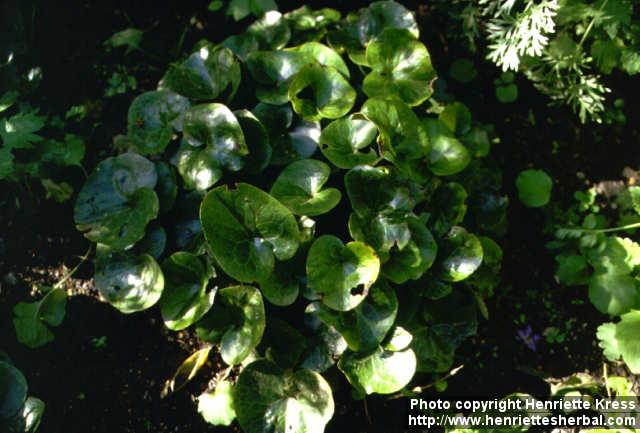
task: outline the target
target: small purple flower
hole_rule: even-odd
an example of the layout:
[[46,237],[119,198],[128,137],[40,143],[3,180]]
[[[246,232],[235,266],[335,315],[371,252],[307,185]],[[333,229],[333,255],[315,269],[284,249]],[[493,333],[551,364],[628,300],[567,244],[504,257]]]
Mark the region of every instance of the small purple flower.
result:
[[535,352],[537,349],[537,343],[541,340],[541,336],[537,334],[533,334],[531,325],[527,325],[527,327],[519,330],[517,330],[517,335],[525,344],[529,349]]

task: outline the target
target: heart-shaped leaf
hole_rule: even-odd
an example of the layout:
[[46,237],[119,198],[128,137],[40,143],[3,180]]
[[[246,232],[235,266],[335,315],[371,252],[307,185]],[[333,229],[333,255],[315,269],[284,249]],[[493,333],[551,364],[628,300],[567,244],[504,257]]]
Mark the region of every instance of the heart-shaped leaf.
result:
[[144,237],[146,224],[157,216],[159,209],[158,199],[154,190],[157,180],[155,165],[142,156],[132,153],[126,153],[115,157],[108,158],[100,163],[89,177],[79,193],[74,210],[74,217],[78,230],[85,232],[86,237],[92,241],[104,244],[116,249],[123,249],[135,243]]
[[370,287],[377,279],[380,266],[379,259],[372,248],[361,242],[351,242],[345,245],[337,237],[330,235],[323,235],[314,242],[309,251],[306,265],[308,280],[308,285],[312,292],[314,298],[319,299],[330,308],[340,311],[346,311],[354,308],[364,300]]
[[37,348],[53,340],[54,336],[48,326],[55,327],[59,326],[64,319],[67,299],[66,293],[63,289],[57,288],[51,288],[39,301],[31,303],[20,302],[13,308],[14,314],[13,323],[16,331],[16,335],[19,342],[31,348]]
[[155,162],[155,166],[158,178],[156,186],[156,191],[159,201],[159,212],[166,212],[173,207],[177,196],[177,189],[176,176],[173,168],[165,162],[161,161]]
[[204,233],[215,258],[225,273],[240,281],[249,282],[266,280],[273,271],[275,259],[286,260],[292,258],[298,248],[299,238],[299,230],[296,220],[287,208],[264,191],[247,184],[240,183],[234,191],[225,186],[216,188],[208,193],[202,202],[200,214]]
[[198,105],[193,107],[184,114],[184,138],[185,142],[175,159],[180,172],[188,186],[200,189],[206,189],[215,184],[221,175],[222,170],[237,171],[243,167],[244,159],[249,152],[242,129],[236,117],[225,105],[214,103]]
[[[374,141],[378,133],[376,126],[370,121],[359,115],[351,115],[347,117],[338,119],[330,123],[327,127],[322,130],[319,143],[320,149],[325,157],[331,162],[339,168],[348,169],[352,168],[358,165],[372,164],[379,158],[375,150],[369,148]],[[367,148],[370,150],[364,152]]]
[[240,83],[241,77],[240,65],[236,57],[230,49],[220,46],[213,46],[208,44],[203,46],[181,63],[171,65],[161,82],[161,86],[165,87],[190,99],[198,101],[207,100],[213,100],[226,91],[228,100],[232,99]]
[[248,55],[247,60],[247,66],[254,80],[258,83],[257,94],[258,99],[264,103],[279,105],[284,104],[288,102],[288,90],[292,77],[305,65],[306,61],[304,54],[297,51],[289,50],[283,50],[279,51],[257,51]]
[[341,198],[341,192],[334,188],[321,189],[327,181],[331,170],[329,166],[322,162],[310,159],[293,162],[283,170],[273,185],[270,191],[271,195],[286,206],[295,214],[300,215],[315,216],[328,212],[337,205]]
[[432,93],[431,83],[436,75],[431,63],[429,52],[423,44],[414,38],[408,30],[390,28],[385,30],[368,45],[366,51],[367,64],[373,69],[365,78],[363,84],[363,91],[370,97],[387,97],[396,95],[409,105],[418,105],[425,101]]
[[331,389],[328,383],[317,373],[304,369],[293,372],[281,370],[276,364],[266,360],[258,360],[247,366],[241,373],[233,393],[235,407],[240,425],[245,433],[323,433],[326,423],[333,417],[334,405]]
[[600,312],[616,316],[622,315],[632,309],[640,308],[640,292],[638,282],[630,274],[607,273],[597,273],[591,277],[589,284],[589,298],[591,301]]
[[207,292],[208,281],[213,275],[212,269],[196,256],[187,252],[176,252],[163,262],[162,268],[165,278],[165,288],[160,302],[161,312],[165,325],[171,330],[183,330],[200,319],[210,310],[213,305],[216,289]]
[[199,336],[206,341],[216,344],[220,343],[220,353],[224,361],[230,365],[236,365],[242,362],[261,341],[265,328],[265,311],[262,296],[259,290],[250,286],[232,286],[219,290],[216,306],[197,324],[197,331]]
[[12,417],[19,411],[26,399],[28,387],[24,375],[15,367],[7,362],[2,361],[0,364],[0,420],[8,419]]
[[293,78],[289,87],[288,96],[292,104],[294,111],[307,120],[317,121],[323,118],[335,119],[343,116],[351,110],[355,101],[356,93],[347,80],[334,67],[326,67],[316,64],[311,64],[302,68]]
[[145,92],[135,98],[128,111],[128,135],[133,141],[135,149],[142,154],[153,154],[162,153],[172,138],[174,125],[178,130],[180,125],[176,123],[181,115],[190,107],[189,101],[182,96],[167,90]]
[[379,347],[370,352],[358,352],[346,351],[338,363],[338,367],[345,375],[351,384],[358,390],[367,394],[377,393],[382,394],[389,394],[399,391],[411,381],[416,369],[416,358],[414,353],[411,349],[395,352],[391,352]]
[[103,244],[98,244],[96,253],[95,272],[95,284],[103,297],[117,309],[126,314],[144,310],[149,308],[157,303],[161,296],[164,288],[164,277],[161,269],[157,262],[149,255],[145,254],[136,256],[129,252],[121,252],[113,250]]
[[428,154],[429,168],[432,172],[438,176],[447,176],[456,174],[465,169],[471,160],[471,155],[464,145],[457,139],[453,135],[451,131],[442,121],[435,119],[425,119],[424,123],[431,143],[431,149]]

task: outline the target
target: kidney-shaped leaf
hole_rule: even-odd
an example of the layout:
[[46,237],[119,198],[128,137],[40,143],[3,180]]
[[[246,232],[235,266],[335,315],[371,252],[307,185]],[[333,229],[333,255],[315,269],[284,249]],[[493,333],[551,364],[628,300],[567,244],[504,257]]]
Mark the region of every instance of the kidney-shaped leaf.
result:
[[23,344],[31,348],[37,348],[53,340],[54,336],[47,325],[54,327],[60,325],[64,318],[67,298],[66,293],[63,289],[57,288],[51,288],[40,301],[29,303],[20,302],[14,308],[14,317],[13,321],[18,341]]
[[351,384],[357,389],[367,394],[377,393],[382,394],[389,394],[399,391],[411,381],[416,369],[416,358],[414,353],[411,349],[395,352],[389,352],[378,346],[374,351],[361,353],[346,351],[338,363],[338,367],[345,375]]
[[190,106],[189,99],[167,90],[145,92],[136,97],[129,108],[128,115],[128,135],[133,141],[135,147],[141,154],[155,154],[163,152],[171,139],[175,123],[181,114],[185,112]]
[[85,232],[86,237],[92,241],[104,244],[116,249],[123,249],[144,238],[146,224],[157,216],[159,209],[158,198],[154,190],[157,180],[157,174],[154,164],[142,156],[132,153],[126,153],[115,157],[108,158],[100,163],[89,177],[79,193],[74,210],[74,217],[78,230]]
[[25,401],[28,389],[26,379],[20,371],[8,362],[0,361],[0,420],[8,419],[15,415],[20,409]]
[[150,255],[144,254],[137,256],[129,252],[123,252],[115,251],[104,245],[98,244],[96,253],[95,274],[95,284],[103,297],[117,309],[126,314],[144,310],[149,308],[158,302],[164,288],[164,278],[162,270],[156,261]]
[[239,86],[241,77],[240,64],[231,50],[221,46],[216,47],[205,45],[182,62],[171,66],[162,80],[163,86],[189,98],[193,100],[211,100],[217,98],[220,94],[228,89],[228,95],[227,99],[231,99]]
[[285,205],[294,213],[298,215],[316,216],[328,212],[337,205],[341,198],[341,192],[334,188],[322,188],[328,179],[331,169],[327,164],[316,160],[306,159],[292,163],[284,169],[276,180],[270,191],[271,195]]
[[207,291],[207,283],[214,273],[199,257],[187,252],[176,252],[164,261],[162,267],[165,278],[165,288],[160,302],[161,312],[165,325],[171,330],[183,330],[200,319],[209,311],[213,304],[216,290]]
[[589,284],[589,298],[594,305],[600,312],[616,316],[629,312],[630,309],[640,308],[640,291],[638,281],[628,274],[608,273],[597,273],[591,277]]
[[204,148],[218,167],[233,171],[239,171],[243,165],[243,159],[248,153],[248,149],[242,129],[235,115],[224,104],[213,103],[194,106],[184,114],[184,139],[191,146]]
[[372,248],[361,242],[351,242],[345,245],[337,237],[330,235],[323,235],[314,242],[309,251],[306,265],[308,280],[308,285],[314,295],[330,308],[340,311],[346,311],[354,308],[363,301],[367,294],[370,286],[375,282],[378,276],[380,265],[379,259]]
[[482,245],[478,238],[461,227],[455,226],[450,231],[444,239],[441,246],[442,256],[440,263],[440,276],[443,280],[455,282],[460,281],[465,279],[475,272],[481,264],[483,259],[483,252]]
[[334,67],[325,67],[318,64],[311,64],[302,68],[293,78],[290,84],[288,95],[293,107],[294,111],[307,120],[317,121],[323,118],[335,119],[343,116],[351,110],[355,101],[356,93],[347,80]]
[[623,359],[633,374],[640,374],[640,346],[638,338],[640,330],[640,311],[633,311],[622,315],[620,322],[616,325],[615,334],[615,339]]
[[357,165],[372,164],[377,160],[378,156],[376,151],[368,147],[375,141],[378,131],[374,123],[358,115],[350,115],[350,116],[336,120],[329,124],[322,132],[319,143],[320,149],[325,157],[335,165],[340,168],[347,169],[353,168]]
[[261,341],[265,328],[265,313],[263,300],[260,291],[252,286],[230,286],[219,291],[217,304],[197,326],[198,335],[203,339],[211,343],[220,344],[220,352],[223,360],[230,365],[236,365],[242,362]]
[[266,360],[258,360],[247,366],[241,373],[233,393],[235,408],[240,425],[245,433],[323,433],[326,423],[333,417],[334,405],[330,386],[320,374],[304,369],[291,372],[282,370],[276,364]]
[[449,176],[460,172],[468,165],[471,160],[471,156],[468,150],[458,139],[453,136],[453,132],[441,121],[436,119],[425,119],[425,124],[431,144],[431,149],[428,155],[429,169],[435,174],[439,176]]
[[282,204],[265,192],[248,184],[240,183],[234,191],[225,186],[215,188],[206,195],[202,203],[200,215],[205,236],[218,263],[228,275],[240,281],[249,282],[265,280],[272,273],[275,259],[286,260],[294,256],[299,244],[299,231],[297,223],[290,211]]
[[365,78],[363,84],[363,90],[370,97],[388,97],[395,94],[411,106],[418,105],[425,101],[432,93],[431,82],[436,76],[426,47],[420,42],[407,30],[390,28],[385,30],[369,44],[366,50],[367,63],[373,69]]

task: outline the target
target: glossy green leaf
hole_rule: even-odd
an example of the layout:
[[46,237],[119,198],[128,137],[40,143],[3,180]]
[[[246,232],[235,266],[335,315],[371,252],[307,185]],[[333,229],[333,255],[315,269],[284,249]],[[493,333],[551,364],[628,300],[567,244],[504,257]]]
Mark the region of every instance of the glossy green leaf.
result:
[[307,120],[317,121],[323,118],[335,119],[343,116],[351,110],[355,101],[356,93],[347,80],[334,67],[325,67],[315,64],[311,64],[302,68],[293,78],[289,87],[288,96],[292,104],[294,111]]
[[457,135],[462,135],[466,134],[471,130],[472,122],[471,114],[467,106],[460,102],[453,102],[445,107],[443,111],[439,114],[438,119],[448,127],[448,129]]
[[259,19],[252,24],[247,29],[247,33],[258,41],[259,49],[266,50],[276,50],[282,48],[288,43],[291,36],[291,32],[288,23],[280,12],[272,10],[267,12]]
[[215,425],[229,426],[235,420],[236,416],[233,399],[233,386],[229,381],[225,380],[217,383],[215,387],[214,391],[209,391],[202,394],[197,398],[198,406],[198,411],[207,423]]
[[339,361],[338,367],[345,375],[351,384],[357,389],[367,394],[377,393],[382,394],[389,394],[399,391],[411,381],[416,369],[416,358],[414,352],[410,349],[394,352],[389,352],[379,347],[372,352],[362,353],[347,351]]
[[317,373],[304,369],[293,372],[283,370],[268,360],[258,360],[247,366],[241,373],[233,393],[235,407],[239,423],[245,433],[323,433],[326,423],[333,417],[334,405],[331,389],[328,383]]
[[261,173],[269,164],[272,156],[272,150],[269,139],[268,133],[261,121],[248,110],[238,110],[233,113],[238,120],[244,134],[249,152],[245,160],[243,169],[246,173],[253,174]]
[[165,325],[171,330],[183,330],[200,319],[211,309],[216,292],[215,288],[207,292],[208,281],[213,275],[212,269],[199,258],[189,252],[176,252],[164,261],[162,267],[165,278],[165,288],[160,303],[161,312]]
[[171,140],[176,122],[179,118],[190,106],[188,99],[170,91],[164,90],[145,92],[135,98],[128,111],[128,135],[133,141],[136,150],[143,154],[155,154],[163,152]]
[[16,331],[16,335],[19,342],[31,348],[36,348],[44,345],[54,339],[54,335],[48,327],[56,327],[60,325],[64,319],[67,299],[66,293],[63,289],[57,288],[50,288],[40,301],[29,303],[20,302],[13,309],[14,314],[13,323]]
[[291,50],[295,52],[300,53],[305,63],[309,63],[316,62],[320,65],[334,68],[344,76],[344,77],[349,78],[350,74],[348,67],[340,55],[334,50],[323,44],[316,42],[309,42],[293,48]]
[[431,233],[422,221],[414,216],[408,216],[406,220],[410,236],[410,240],[406,244],[391,251],[389,260],[383,264],[382,273],[393,282],[400,285],[410,279],[418,279],[431,267],[435,260],[438,248],[436,242]]
[[297,365],[303,353],[308,346],[306,337],[291,325],[284,321],[277,318],[272,317],[269,321],[263,340],[263,346],[267,348],[264,351],[266,358],[274,362],[280,367],[284,369],[293,368]]
[[471,160],[471,156],[467,148],[457,139],[453,136],[453,132],[442,121],[434,119],[426,119],[425,124],[432,147],[428,155],[429,165],[429,169],[435,174],[439,176],[447,176],[456,174],[465,169]]
[[369,148],[373,144],[378,132],[376,126],[370,121],[359,115],[351,115],[347,117],[338,119],[332,122],[323,129],[319,141],[320,149],[325,157],[337,167],[345,169],[349,169],[359,165],[372,164],[377,160],[378,156],[375,150]]
[[421,104],[432,94],[431,81],[435,79],[436,74],[432,66],[429,53],[425,46],[420,42],[407,30],[390,28],[385,30],[368,45],[366,51],[367,64],[373,69],[365,78],[363,84],[363,91],[370,97],[387,97],[396,95],[408,104],[412,106]]
[[257,51],[248,55],[247,60],[247,67],[254,80],[258,83],[257,94],[258,99],[264,103],[279,105],[284,104],[288,102],[288,91],[289,85],[293,77],[307,62],[303,53],[297,51],[287,50],[280,51]]
[[227,365],[236,365],[242,362],[261,341],[265,328],[265,311],[262,296],[259,290],[250,286],[231,286],[218,291],[218,299],[216,305],[206,317],[198,323],[199,335],[206,341],[220,344],[220,354]]
[[27,391],[28,387],[24,375],[14,366],[6,362],[0,362],[0,420],[9,419],[17,413],[23,405],[27,396]]
[[104,245],[98,244],[96,255],[95,270],[95,284],[101,295],[111,304],[123,313],[127,314],[148,309],[157,303],[161,297],[165,282],[162,270],[156,261],[150,256],[146,254],[136,256],[129,252],[123,252],[115,251]]
[[354,212],[363,218],[370,218],[372,214],[405,214],[411,211],[415,205],[415,201],[412,195],[410,184],[399,179],[396,171],[389,167],[373,167],[364,165],[355,167],[345,175],[345,187]]
[[232,51],[227,48],[220,46],[215,47],[208,44],[203,46],[196,52],[192,54],[183,62],[171,65],[162,80],[160,85],[190,99],[198,101],[216,99],[226,91],[226,100],[231,100],[240,84],[241,78],[240,64]]
[[274,183],[270,191],[271,195],[290,209],[294,214],[301,215],[314,216],[326,213],[336,206],[342,197],[340,191],[334,188],[323,188],[329,177],[331,170],[329,166],[322,162],[310,159],[304,159],[291,164],[284,169]]
[[332,326],[344,337],[350,350],[357,352],[373,350],[382,342],[388,332],[394,324],[398,309],[398,301],[394,289],[387,284],[374,284],[365,300],[352,310],[344,312],[336,312],[317,302],[309,305],[306,312],[315,312],[326,325]]
[[287,133],[274,138],[272,142],[273,150],[273,154],[271,162],[272,165],[284,165],[302,159],[309,158],[316,152],[318,145],[318,140],[320,136],[320,122],[301,121],[297,124]]
[[167,237],[166,232],[163,227],[158,224],[151,224],[149,227],[145,236],[134,248],[135,252],[141,254],[147,254],[151,256],[155,259],[159,259],[164,252],[167,242]]
[[[302,255],[298,254],[296,257],[284,262],[275,262],[274,270],[266,279],[259,281],[259,286],[265,298],[271,303],[278,306],[287,306],[293,304],[297,298],[300,291],[301,281],[304,277],[304,262],[299,263],[298,257]],[[301,270],[303,275],[299,275]]]
[[215,184],[222,176],[224,170],[233,171],[239,171],[244,165],[245,159],[249,152],[242,129],[238,120],[228,108],[221,104],[208,104],[194,107],[185,114],[185,141],[174,158],[175,163],[187,187],[199,190],[206,190]]
[[98,165],[79,192],[74,211],[75,222],[79,230],[85,232],[85,236],[91,241],[105,244],[116,249],[125,249],[144,237],[146,224],[157,217],[159,209],[158,199],[154,190],[157,180],[155,165],[143,157],[133,153],[126,153],[115,157],[107,158]]
[[362,242],[351,242],[345,245],[337,237],[330,235],[323,235],[314,242],[309,251],[306,265],[308,280],[308,285],[315,297],[321,299],[323,303],[334,310],[345,311],[352,309],[362,302],[367,295],[369,288],[376,280],[378,276],[380,265],[379,259],[372,248]]
[[528,207],[540,207],[546,205],[549,201],[553,184],[552,180],[547,173],[541,170],[523,170],[518,176],[516,180],[516,185],[518,192],[518,197],[523,204]]
[[362,108],[362,114],[376,125],[381,133],[378,141],[385,158],[397,164],[401,164],[407,161],[420,159],[427,155],[430,148],[429,137],[426,130],[408,105],[399,99],[391,99],[373,98],[366,101]]
[[240,183],[234,191],[225,186],[219,187],[209,192],[202,203],[200,214],[205,236],[217,261],[225,273],[240,281],[249,282],[266,280],[273,271],[275,260],[286,260],[292,258],[298,248],[299,238],[299,229],[294,217],[286,207],[265,192],[248,184]]
[[476,271],[481,264],[483,259],[483,253],[482,246],[478,238],[461,227],[457,226],[452,228],[443,240],[441,247],[440,271],[439,275],[443,280],[455,282],[463,280],[467,278]]
[[405,349],[412,343],[413,337],[407,330],[397,325],[388,335],[384,343],[383,348],[388,351],[394,352],[401,351]]

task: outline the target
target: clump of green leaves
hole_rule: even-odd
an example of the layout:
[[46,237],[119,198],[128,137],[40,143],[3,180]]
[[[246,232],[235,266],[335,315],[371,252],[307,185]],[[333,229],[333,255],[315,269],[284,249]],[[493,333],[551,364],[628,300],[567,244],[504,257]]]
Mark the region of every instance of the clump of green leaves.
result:
[[21,371],[15,367],[8,356],[4,352],[0,351],[0,426],[3,432],[12,433],[35,433],[39,426],[44,413],[45,405],[42,401],[34,397],[28,395],[28,385],[26,379]]
[[[106,301],[126,314],[159,305],[165,325],[174,331],[192,326],[205,345],[182,364],[164,391],[174,392],[201,370],[214,344],[229,367],[214,378],[215,386],[198,398],[198,409],[210,423],[229,425],[235,418],[246,432],[321,432],[335,411],[331,389],[322,375],[330,369],[339,370],[358,395],[399,393],[417,373],[438,374],[450,370],[458,345],[477,330],[477,309],[488,315],[483,301],[498,283],[502,250],[490,237],[502,234],[507,200],[500,192],[501,176],[485,163],[492,143],[491,127],[474,122],[468,108],[460,103],[444,105],[432,99],[432,83],[436,76],[413,15],[397,2],[381,0],[342,19],[336,10],[302,8],[289,13],[267,12],[241,34],[229,37],[218,44],[202,41],[188,57],[171,65],[155,90],[138,95],[129,108],[127,136],[118,140],[128,151],[101,161],[80,191],[75,208],[76,227],[97,244],[95,284]],[[228,376],[231,368],[240,374],[233,380]]]
[[[638,331],[635,324],[637,311],[640,307],[640,282],[637,275],[640,270],[640,245],[637,241],[636,230],[640,228],[640,187],[631,186],[621,189],[611,202],[603,201],[599,204],[599,197],[595,188],[575,194],[576,204],[563,215],[566,224],[555,231],[557,240],[549,245],[558,251],[556,258],[558,265],[556,276],[560,282],[566,285],[588,286],[589,298],[596,308],[604,314],[615,317],[621,317],[621,322],[603,324],[598,330],[598,338],[606,356],[611,360],[622,358],[633,372],[640,371],[640,359],[634,349]],[[611,206],[616,212],[606,213],[603,205]]]

